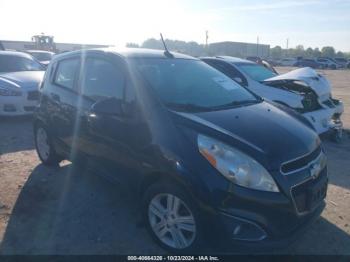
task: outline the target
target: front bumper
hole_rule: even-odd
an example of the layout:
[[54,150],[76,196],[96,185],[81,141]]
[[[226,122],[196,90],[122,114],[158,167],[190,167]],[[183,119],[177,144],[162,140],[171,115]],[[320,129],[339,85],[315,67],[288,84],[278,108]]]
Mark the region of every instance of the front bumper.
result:
[[[299,223],[294,226],[288,233],[278,236],[269,236],[268,234],[264,237],[256,241],[250,241],[242,239],[237,239],[229,238],[228,244],[234,246],[238,246],[242,248],[252,249],[258,251],[266,251],[270,249],[281,248],[287,247],[297,240],[312,225],[320,216],[325,207],[325,203],[326,202],[322,201],[315,211],[299,219]],[[235,224],[233,222],[236,218],[229,214],[225,213],[220,213],[220,220],[224,226],[226,230],[234,228]],[[281,219],[285,219],[282,216]],[[263,229],[263,227],[260,228]]]
[[[304,212],[299,212],[298,207],[295,202],[295,195],[292,194],[292,188],[291,186],[288,194],[288,190],[280,193],[264,192],[256,191],[243,188],[236,188],[222,199],[220,208],[218,208],[215,220],[218,221],[216,232],[220,232],[221,239],[225,242],[235,246],[258,249],[262,247],[262,250],[277,248],[281,248],[287,246],[297,239],[309,226],[313,221],[319,217],[325,206],[324,199],[325,195],[321,197],[317,203]],[[310,190],[313,184],[323,184],[327,186],[328,182],[327,169],[325,168],[315,180],[307,179],[302,174],[299,178],[304,177],[302,182],[298,185],[310,185],[310,188],[305,188],[305,190]]]
[[319,135],[329,131],[332,130],[342,129],[343,124],[340,118],[341,114],[343,113],[344,109],[343,103],[340,101],[337,102],[339,103],[328,106],[325,105],[325,107],[319,110],[314,111],[305,113],[303,115],[313,126]]
[[33,112],[38,103],[38,98],[39,94],[37,90],[27,90],[29,91],[24,91],[21,96],[0,96],[0,116],[13,116],[28,115],[33,114]]

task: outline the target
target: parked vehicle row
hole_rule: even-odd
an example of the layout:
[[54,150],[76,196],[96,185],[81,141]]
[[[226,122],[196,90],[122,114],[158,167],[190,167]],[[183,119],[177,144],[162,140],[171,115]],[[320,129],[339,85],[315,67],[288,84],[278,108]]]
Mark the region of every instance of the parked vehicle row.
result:
[[[205,58],[199,59],[172,52],[156,50],[131,49],[120,52],[113,49],[77,51],[55,56],[47,69],[41,89],[40,102],[34,114],[34,131],[35,143],[39,158],[45,165],[56,165],[64,159],[89,164],[97,173],[127,186],[138,197],[141,211],[146,225],[151,235],[162,247],[173,252],[201,249],[211,241],[221,240],[227,245],[259,247],[274,247],[288,244],[317,218],[324,208],[328,181],[326,157],[322,149],[320,139],[309,121],[294,110],[266,100],[252,91],[249,87],[277,90],[303,108],[301,93],[313,95],[317,100],[324,101],[320,96],[329,97],[329,85],[320,90],[314,86],[314,82],[325,83],[325,79],[306,69],[308,85],[295,84],[296,79],[278,76],[251,62],[225,57],[214,59]],[[210,66],[206,62],[234,65],[227,69],[219,66]],[[235,69],[238,76],[230,75]],[[261,80],[269,80],[266,85]]]
[[347,66],[349,62],[344,58],[336,58],[320,57],[315,59],[311,58],[304,58],[298,57],[300,58],[288,58],[280,59],[282,60],[276,62],[277,65],[286,66],[308,67],[310,67],[316,69],[331,69],[335,70],[336,69],[346,68],[349,66]]

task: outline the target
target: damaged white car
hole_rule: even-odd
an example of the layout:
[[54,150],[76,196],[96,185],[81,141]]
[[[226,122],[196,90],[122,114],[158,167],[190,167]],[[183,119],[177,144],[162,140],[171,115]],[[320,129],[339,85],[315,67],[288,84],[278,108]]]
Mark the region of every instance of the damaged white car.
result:
[[327,79],[309,67],[297,69],[287,73],[279,75],[260,65],[247,60],[225,56],[218,57],[205,57],[200,59],[219,70],[243,86],[269,101],[273,101],[293,109],[302,114],[312,125],[318,134],[330,132],[335,140],[338,141],[342,138],[342,122],[340,117],[343,112],[343,102],[332,98],[331,93],[331,87]]

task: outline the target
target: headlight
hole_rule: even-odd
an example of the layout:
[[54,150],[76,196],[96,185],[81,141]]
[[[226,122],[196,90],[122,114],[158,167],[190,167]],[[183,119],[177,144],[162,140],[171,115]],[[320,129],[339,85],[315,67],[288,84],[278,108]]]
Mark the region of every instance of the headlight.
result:
[[271,176],[262,165],[250,157],[243,153],[221,142],[209,137],[200,134],[198,137],[198,143],[199,151],[209,162],[213,166],[225,177],[232,182],[238,185],[249,188],[258,190],[274,192],[280,192],[275,182]]
[[22,94],[22,92],[17,90],[13,90],[6,88],[0,87],[0,96],[21,96]]

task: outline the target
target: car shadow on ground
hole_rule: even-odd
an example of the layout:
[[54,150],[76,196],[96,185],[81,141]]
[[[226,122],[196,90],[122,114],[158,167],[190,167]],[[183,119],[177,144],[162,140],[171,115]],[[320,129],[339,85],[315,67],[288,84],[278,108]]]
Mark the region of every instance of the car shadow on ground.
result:
[[[152,255],[166,253],[152,241],[144,227],[140,225],[140,211],[138,206],[128,190],[101,177],[80,166],[73,164],[67,164],[56,168],[50,168],[39,164],[32,172],[22,190],[13,208],[0,249],[0,254],[147,254]],[[319,219],[291,248],[278,251],[278,253],[306,253],[315,254],[332,253],[332,247],[337,243],[337,250],[347,250],[346,246],[350,239],[349,235],[323,218]],[[232,247],[232,251],[216,249],[214,253],[237,253],[237,248]]]
[[0,156],[3,154],[34,149],[34,144],[32,127],[32,123],[33,119],[32,116],[23,116],[19,117],[0,117]]
[[350,171],[349,159],[350,149],[350,129],[344,129],[344,133],[342,141],[338,143],[333,142],[328,139],[327,138],[323,139],[323,144],[328,160],[329,182],[334,185],[341,187],[348,190],[350,189],[350,181],[349,177]]
[[69,164],[62,167],[50,168],[39,164],[32,172],[22,190],[15,204],[7,226],[3,241],[0,246],[0,254],[140,254],[152,254],[164,252],[154,245],[148,235],[145,228],[140,226],[139,208],[128,192],[119,185],[111,183],[107,180],[89,172],[85,169],[73,164]]

